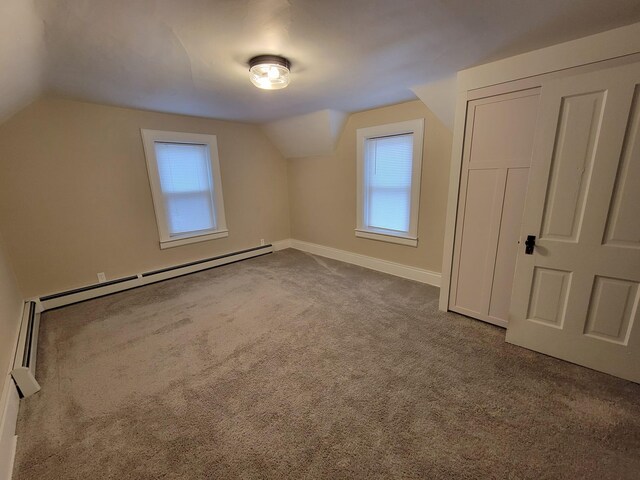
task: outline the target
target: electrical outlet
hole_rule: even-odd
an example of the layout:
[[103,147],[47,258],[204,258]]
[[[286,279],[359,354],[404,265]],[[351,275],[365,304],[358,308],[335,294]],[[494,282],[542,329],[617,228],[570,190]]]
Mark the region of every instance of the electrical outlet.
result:
[[260,239],[260,245],[263,246],[265,245],[265,241],[264,239]]
[[97,272],[98,281],[101,283],[106,282],[106,277],[104,272],[99,272],[98,274]]

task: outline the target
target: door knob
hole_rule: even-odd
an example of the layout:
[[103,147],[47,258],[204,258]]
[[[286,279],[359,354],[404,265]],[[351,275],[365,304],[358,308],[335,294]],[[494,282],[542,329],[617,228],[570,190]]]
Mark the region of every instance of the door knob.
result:
[[532,235],[528,235],[526,240],[525,243],[525,254],[529,255],[533,254],[534,249],[536,240],[536,236]]

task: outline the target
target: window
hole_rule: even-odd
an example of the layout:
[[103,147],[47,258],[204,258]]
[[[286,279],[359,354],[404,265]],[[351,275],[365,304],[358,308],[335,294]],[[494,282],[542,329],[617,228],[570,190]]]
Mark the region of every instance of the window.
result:
[[356,236],[417,247],[417,229],[423,142],[424,119],[415,120],[361,129],[357,130],[358,204]]
[[212,135],[157,131],[142,129],[142,135],[160,240],[160,245],[163,249],[180,245],[229,236],[225,219],[216,136]]

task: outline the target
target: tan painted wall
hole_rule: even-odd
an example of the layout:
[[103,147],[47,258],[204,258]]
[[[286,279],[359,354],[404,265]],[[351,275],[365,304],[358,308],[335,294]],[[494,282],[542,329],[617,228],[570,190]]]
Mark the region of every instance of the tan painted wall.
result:
[[[0,127],[0,224],[22,293],[27,297],[55,292],[97,282],[96,272],[105,272],[108,279],[190,261],[259,245],[261,237],[269,242],[290,237],[286,162],[258,127],[253,125],[129,109],[58,99],[43,99],[29,106]],[[140,128],[213,134],[217,134],[229,237],[160,251],[156,223],[140,133]]]
[[[0,236],[0,370],[1,374],[0,379],[0,407],[5,406],[4,397],[6,393],[4,389],[13,357],[16,340],[21,317],[23,301],[18,289],[14,274],[8,260],[4,247],[2,238]],[[0,417],[2,413],[0,410]]]
[[[452,134],[421,101],[405,103],[352,114],[349,118],[338,143],[335,154],[327,157],[288,160],[289,186],[292,237],[297,239],[404,264],[437,272],[441,271]],[[355,237],[354,230],[356,226],[356,129],[425,117],[425,131],[417,248]]]

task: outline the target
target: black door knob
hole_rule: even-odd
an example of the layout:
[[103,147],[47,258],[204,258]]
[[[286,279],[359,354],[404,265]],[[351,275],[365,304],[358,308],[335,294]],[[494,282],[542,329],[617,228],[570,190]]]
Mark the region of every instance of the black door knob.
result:
[[525,243],[525,254],[529,255],[533,254],[534,249],[536,240],[536,236],[532,235],[528,235],[526,240]]

